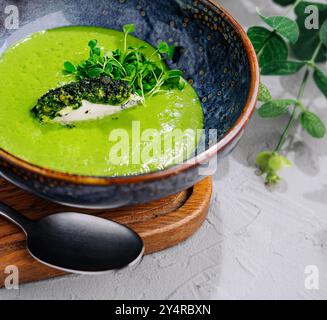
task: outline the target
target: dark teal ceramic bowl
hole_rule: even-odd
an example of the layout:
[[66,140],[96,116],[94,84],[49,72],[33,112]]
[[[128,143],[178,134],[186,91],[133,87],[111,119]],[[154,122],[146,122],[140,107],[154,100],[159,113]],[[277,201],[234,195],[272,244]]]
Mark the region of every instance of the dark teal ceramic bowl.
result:
[[[199,172],[200,164],[216,156],[220,157],[227,154],[236,146],[255,107],[259,84],[259,70],[254,50],[246,34],[237,22],[220,6],[209,0],[168,0],[164,1],[142,0],[56,0],[22,0],[9,2],[18,6],[20,13],[20,29],[11,31],[0,30],[0,47],[2,51],[13,43],[33,32],[61,26],[78,25],[98,26],[121,30],[122,25],[133,22],[137,25],[136,36],[154,45],[164,38],[177,44],[179,54],[172,66],[184,70],[186,77],[196,90],[202,101],[205,118],[205,127],[208,131],[205,150],[198,152],[197,158],[166,170],[138,176],[113,178],[70,175],[63,172],[57,172],[28,163],[0,149],[0,173],[5,178],[23,189],[50,200],[71,206],[87,208],[111,208],[147,202],[173,194],[191,186],[206,177]],[[216,137],[209,136],[209,129],[217,129]]]

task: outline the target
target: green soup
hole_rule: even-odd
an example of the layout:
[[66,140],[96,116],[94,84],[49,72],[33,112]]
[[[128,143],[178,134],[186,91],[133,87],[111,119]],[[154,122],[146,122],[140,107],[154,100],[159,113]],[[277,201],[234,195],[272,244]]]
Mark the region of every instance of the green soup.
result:
[[[72,81],[74,77],[63,74],[63,62],[67,60],[78,63],[88,57],[87,43],[91,39],[96,39],[105,48],[111,50],[123,48],[124,37],[123,33],[107,29],[88,27],[67,27],[36,33],[14,45],[5,52],[0,59],[0,147],[10,153],[31,163],[54,170],[76,174],[102,176],[119,176],[145,173],[163,169],[171,165],[176,157],[188,158],[191,154],[190,139],[185,139],[189,134],[186,129],[198,130],[203,128],[203,115],[202,108],[196,93],[189,84],[181,91],[177,89],[162,93],[147,99],[145,104],[102,119],[76,123],[75,127],[71,128],[57,124],[42,124],[33,117],[30,111],[41,96],[51,89]],[[163,143],[167,138],[166,134],[177,129],[183,132],[184,138],[178,146]],[[162,151],[159,155],[151,150],[154,144],[148,133],[151,128],[160,134],[155,143]],[[139,46],[146,43],[133,37],[129,37],[129,45]],[[154,154],[146,161],[135,153],[147,153]],[[128,153],[119,150],[122,144],[128,145]],[[149,47],[146,51],[146,55],[151,55],[155,49]],[[111,161],[112,154],[116,154],[120,161]],[[127,133],[125,139],[119,136],[119,132]],[[132,134],[132,127],[134,133],[139,131],[140,138]]]

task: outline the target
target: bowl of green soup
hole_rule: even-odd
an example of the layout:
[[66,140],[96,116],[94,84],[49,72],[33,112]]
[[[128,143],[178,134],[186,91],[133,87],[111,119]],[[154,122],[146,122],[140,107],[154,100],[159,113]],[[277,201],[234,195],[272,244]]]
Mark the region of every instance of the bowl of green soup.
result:
[[255,52],[243,29],[223,8],[209,0],[190,1],[185,0],[152,1],[148,0],[113,1],[101,0],[94,2],[88,0],[68,1],[33,0],[20,2],[17,6],[19,28],[0,29],[0,175],[25,190],[52,201],[75,207],[96,209],[113,208],[147,202],[173,194],[192,186],[212,173],[208,168],[208,162],[215,162],[233,150],[242,135],[255,107],[259,84],[259,73]]

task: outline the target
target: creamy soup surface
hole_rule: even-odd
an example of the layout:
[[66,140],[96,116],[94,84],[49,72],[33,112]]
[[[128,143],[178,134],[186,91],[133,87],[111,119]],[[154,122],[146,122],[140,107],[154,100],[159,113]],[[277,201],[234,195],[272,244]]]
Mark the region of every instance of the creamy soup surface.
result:
[[[68,60],[77,64],[88,57],[89,51],[87,44],[90,39],[97,39],[100,46],[109,50],[123,49],[124,34],[113,30],[91,27],[67,27],[35,33],[9,48],[0,58],[0,147],[10,153],[33,164],[58,171],[81,175],[104,176],[122,176],[140,174],[161,170],[171,165],[174,159],[182,152],[184,159],[190,156],[193,150],[189,147],[190,139],[183,139],[183,143],[176,148],[173,143],[170,150],[164,143],[168,132],[179,129],[187,134],[186,129],[198,130],[203,128],[203,114],[201,104],[195,91],[188,83],[182,91],[175,89],[147,98],[145,104],[123,111],[115,115],[95,120],[79,122],[72,128],[58,124],[41,124],[30,112],[38,99],[51,89],[73,81],[74,77],[63,73],[63,62]],[[143,142],[142,135],[147,129],[154,129],[159,132],[162,151],[159,156],[155,154],[144,162],[141,155],[139,164],[134,152],[151,154],[151,139]],[[119,140],[111,141],[118,129],[128,133],[128,153],[124,155],[115,149]],[[138,46],[146,43],[129,35],[129,45]],[[134,122],[134,129],[140,124],[140,139],[132,137],[132,127]],[[115,152],[122,158],[118,163],[110,159]],[[146,55],[151,55],[155,49],[150,46],[146,51]]]

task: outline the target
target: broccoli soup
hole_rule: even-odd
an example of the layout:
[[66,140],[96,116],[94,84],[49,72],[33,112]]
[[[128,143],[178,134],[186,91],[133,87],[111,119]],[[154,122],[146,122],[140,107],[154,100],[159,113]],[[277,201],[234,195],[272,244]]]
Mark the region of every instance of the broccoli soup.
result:
[[183,78],[181,71],[168,69],[164,61],[173,57],[175,48],[162,41],[156,49],[129,34],[134,32],[134,25],[126,25],[123,32],[93,27],[66,27],[35,33],[9,48],[0,58],[0,148],[33,164],[58,171],[74,174],[100,176],[119,176],[141,174],[163,169],[175,163],[176,159],[185,160],[193,153],[199,138],[195,131],[203,128],[203,118],[202,107],[195,91]]

